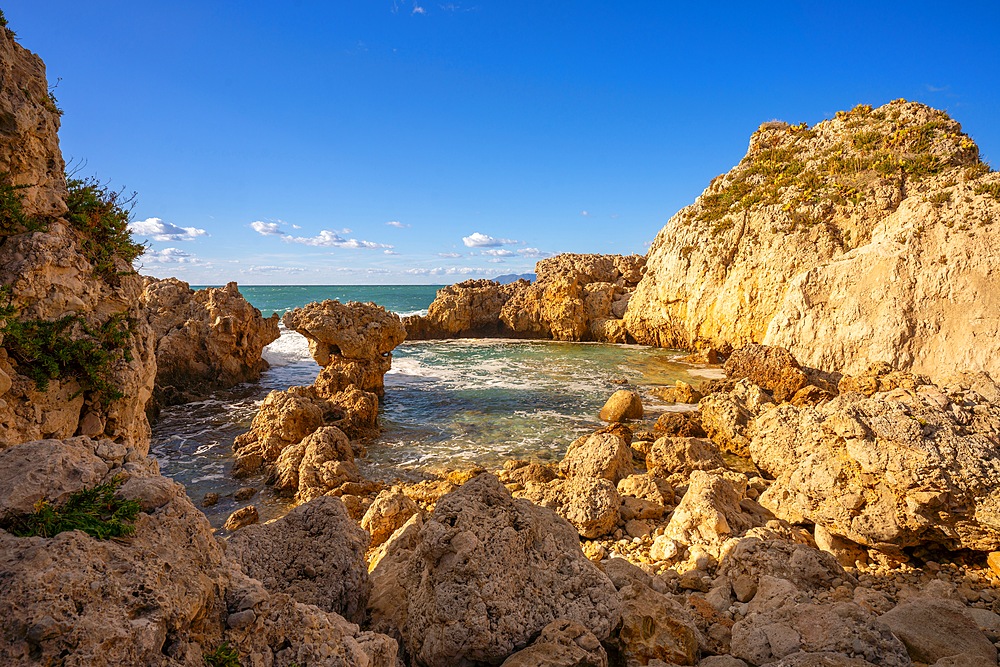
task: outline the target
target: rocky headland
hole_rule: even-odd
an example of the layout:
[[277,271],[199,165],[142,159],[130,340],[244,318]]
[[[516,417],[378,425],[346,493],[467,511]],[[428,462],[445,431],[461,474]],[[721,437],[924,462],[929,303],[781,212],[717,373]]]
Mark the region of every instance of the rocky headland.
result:
[[[283,518],[259,526],[235,521],[223,539],[150,455],[146,414],[161,363],[259,373],[254,351],[273,331],[273,320],[240,330],[211,302],[254,319],[229,287],[199,297],[177,280],[148,285],[185,320],[147,315],[125,219],[112,194],[92,183],[65,180],[43,64],[0,28],[1,173],[0,282],[4,294],[0,370],[0,662],[6,665],[496,666],[905,667],[996,667],[1000,628],[1000,390],[995,380],[996,305],[986,287],[995,255],[996,176],[978,161],[975,145],[941,112],[906,103],[856,109],[815,128],[770,123],[754,135],[749,157],[670,222],[644,260],[609,256],[565,256],[540,262],[537,283],[446,287],[427,318],[406,325],[445,336],[494,334],[567,340],[637,341],[726,354],[725,379],[668,388],[660,397],[689,406],[653,421],[626,389],[601,411],[608,425],[575,441],[557,464],[510,460],[500,471],[470,470],[390,488],[361,478],[354,460],[374,431],[392,350],[407,337],[402,321],[374,304],[319,302],[285,314],[284,325],[306,336],[321,371],[314,385],[271,393],[236,448],[236,473],[265,470],[272,484],[300,504]],[[229,340],[241,352],[203,358],[160,354],[157,339],[179,346]]]
[[155,409],[204,398],[216,391],[259,379],[260,375],[269,365],[260,357],[264,347],[279,337],[278,318],[276,314],[267,319],[239,293],[236,283],[232,282],[221,288],[191,289],[188,284],[175,278],[160,280],[144,276],[141,304],[154,333],[157,368],[154,390]]

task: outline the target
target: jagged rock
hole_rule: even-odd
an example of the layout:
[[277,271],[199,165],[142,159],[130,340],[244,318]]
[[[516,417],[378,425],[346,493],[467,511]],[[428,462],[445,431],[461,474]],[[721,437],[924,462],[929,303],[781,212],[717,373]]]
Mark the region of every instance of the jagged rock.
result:
[[97,443],[90,438],[81,437],[64,440],[44,440],[27,443],[0,451],[0,518],[10,514],[30,513],[38,501],[45,499],[56,504],[65,501],[69,494],[85,486],[90,487],[100,484],[111,468],[108,463],[95,455]]
[[739,591],[734,590],[742,603],[752,599],[762,577],[767,576],[789,581],[800,591],[825,591],[835,587],[835,583],[856,583],[831,555],[808,546],[778,539],[764,540],[754,537],[748,537],[739,540],[724,553],[719,563],[718,574],[727,577],[733,584],[734,589],[742,588],[748,593],[742,596]]
[[640,398],[637,393],[627,390],[618,390],[610,397],[600,411],[600,420],[611,422],[620,422],[630,419],[640,419],[643,415],[643,407]]
[[703,397],[702,393],[695,389],[688,383],[678,380],[673,387],[655,387],[650,390],[651,394],[664,401],[670,403],[680,403],[689,404],[698,403]]
[[608,667],[608,657],[599,640],[584,625],[560,618],[546,626],[532,645],[512,655],[503,662],[501,667]]
[[876,393],[890,391],[897,388],[915,390],[920,386],[932,384],[930,379],[925,376],[895,370],[889,363],[880,362],[871,365],[863,372],[855,376],[846,375],[841,378],[838,387],[840,393],[857,392],[869,397]]
[[321,302],[315,302],[288,312],[282,317],[283,324],[288,328],[296,331],[307,338],[312,356],[320,366],[328,366],[333,355],[348,359],[365,360],[376,359],[388,354],[406,338],[406,332],[397,316],[372,303],[365,304],[354,302],[342,304],[334,299]]
[[814,526],[814,537],[817,548],[834,556],[840,564],[846,567],[855,567],[859,562],[865,565],[868,561],[868,555],[862,547],[848,539],[832,534],[820,524]]
[[278,593],[286,593],[299,602],[315,605],[325,611],[335,612],[354,622],[360,622],[363,618],[371,587],[364,556],[368,545],[368,535],[351,520],[342,502],[338,498],[320,497],[294,509],[282,518],[266,524],[247,526],[228,540],[227,557],[239,565],[247,575],[262,582],[268,590]]
[[622,600],[622,624],[614,643],[623,658],[628,664],[645,665],[655,661],[679,665],[696,665],[698,660],[700,634],[695,624],[683,607],[669,597],[659,593],[642,584],[634,583],[621,589]]
[[400,528],[415,514],[420,512],[419,507],[398,488],[394,488],[380,492],[365,513],[361,521],[361,527],[371,534],[371,547],[374,548],[384,543],[396,530]]
[[374,393],[362,390],[350,385],[346,389],[326,399],[323,405],[324,410],[331,413],[327,420],[339,428],[351,438],[364,438],[378,435],[378,413],[379,403],[378,396]]
[[724,367],[727,377],[734,380],[747,379],[754,384],[771,393],[775,401],[779,403],[789,400],[808,383],[808,377],[794,357],[784,348],[753,344],[734,350],[726,361]]
[[414,340],[459,337],[503,335],[504,328],[500,321],[501,310],[514,293],[527,287],[529,281],[521,280],[505,285],[489,280],[469,280],[439,289],[425,316],[410,316],[404,319],[408,339]]
[[711,440],[700,438],[662,437],[655,441],[646,458],[646,468],[654,475],[667,477],[675,473],[688,474],[694,470],[714,470],[726,467],[717,448]]
[[223,529],[231,532],[235,532],[249,525],[256,524],[259,520],[259,512],[253,504],[248,506],[238,509],[231,513],[224,524]]
[[[703,659],[698,663],[698,667],[747,667],[747,664],[742,660],[727,655],[725,656],[710,656]],[[832,665],[828,667],[840,667]],[[818,664],[814,667],[820,667]]]
[[699,408],[701,424],[710,438],[723,450],[745,457],[749,456],[749,446],[752,435],[751,427],[755,418],[760,414],[774,406],[767,394],[757,386],[745,379],[737,382],[730,391],[711,393],[699,402]]
[[605,478],[576,477],[565,480],[557,480],[544,484],[529,482],[523,492],[519,492],[516,496],[527,499],[536,504],[553,510],[572,524],[577,530],[582,538],[595,538],[605,535],[614,530],[620,519],[622,500],[612,482]]
[[349,482],[358,482],[362,479],[354,461],[354,451],[346,435],[338,427],[324,426],[308,435],[300,442],[287,447],[282,451],[274,465],[270,480],[276,491],[295,495],[300,501],[309,501],[336,489]]
[[384,395],[384,376],[391,367],[391,358],[387,356],[361,360],[351,359],[331,355],[329,363],[321,369],[314,383],[317,395],[323,398],[331,398],[352,386],[360,390],[373,393],[380,397]]
[[267,319],[240,294],[236,282],[231,282],[222,288],[206,288],[195,291],[187,283],[174,278],[160,280],[146,277],[141,298],[143,309],[155,335],[157,367],[155,398],[160,407],[203,398],[214,391],[257,379],[269,365],[260,357],[264,347],[279,337],[277,314]]
[[662,537],[686,545],[699,545],[717,558],[724,542],[755,526],[763,525],[770,518],[769,513],[754,502],[745,497],[747,480],[741,473],[723,472],[719,473],[696,470],[691,473],[688,489],[675,509]]
[[912,660],[930,664],[944,658],[965,654],[983,659],[989,664],[995,664],[997,660],[997,648],[980,630],[977,624],[961,604],[940,599],[918,598],[903,603],[884,614],[879,619],[903,642]]
[[236,477],[254,474],[263,464],[276,462],[284,449],[298,443],[324,424],[323,410],[307,396],[290,390],[286,391],[273,391],[268,394],[252,422],[250,431],[237,437],[234,443],[236,457],[233,473]]
[[[852,657],[839,653],[827,652],[809,653],[797,652],[787,656],[779,661],[772,663],[773,667],[876,667],[876,664],[860,658]],[[740,661],[742,665],[747,664]]]
[[889,545],[890,549],[929,543],[988,551],[1000,548],[1000,458],[996,446],[996,433],[1000,432],[1000,406],[985,402],[977,392],[946,395],[935,385],[921,385],[915,391],[900,388],[866,397],[850,392],[818,407],[780,406],[756,418],[750,450],[754,463],[776,479],[759,501],[781,518],[794,522],[805,521],[821,525],[829,532],[866,546]]
[[671,505],[674,501],[674,489],[663,479],[651,474],[633,474],[619,481],[617,488],[620,495],[630,496],[663,506]]
[[618,622],[620,600],[614,586],[580,551],[576,530],[550,510],[513,498],[494,476],[483,473],[439,500],[433,514],[420,528],[387,542],[388,551],[372,572],[374,591],[369,611],[374,629],[387,629],[401,637],[412,660],[429,667],[471,665],[477,662],[498,663],[528,642],[551,622],[561,618],[578,622],[604,642]]
[[[694,203],[678,212],[657,235],[647,256],[647,271],[631,299],[624,319],[631,335],[640,343],[690,350],[710,346],[725,351],[752,341],[787,348],[803,365],[855,374],[882,358],[900,368],[935,375],[960,366],[1000,374],[1000,358],[990,352],[1000,346],[1000,331],[992,314],[1000,310],[1000,295],[989,278],[1000,269],[1000,227],[989,222],[1000,218],[1000,202],[987,193],[1000,179],[980,166],[978,148],[946,114],[915,103],[896,101],[876,109],[861,107],[809,128],[769,122],[752,135],[746,157],[727,174],[714,180]],[[901,178],[897,168],[879,172],[886,165],[918,165],[927,167]],[[914,327],[914,322],[934,322],[932,327]],[[854,143],[859,134],[869,143]]]
[[557,478],[557,473],[550,467],[533,462],[521,461],[509,461],[504,464],[504,469],[498,474],[498,478],[507,486],[516,486],[518,490],[523,489],[528,482],[532,482],[544,484],[552,481]]
[[572,443],[560,465],[560,470],[568,477],[595,478],[603,478],[615,483],[633,472],[634,464],[631,450],[625,440],[618,436],[610,433],[595,433]]
[[654,425],[653,432],[656,437],[706,437],[707,435],[700,422],[700,412],[675,412],[671,411],[661,414]]

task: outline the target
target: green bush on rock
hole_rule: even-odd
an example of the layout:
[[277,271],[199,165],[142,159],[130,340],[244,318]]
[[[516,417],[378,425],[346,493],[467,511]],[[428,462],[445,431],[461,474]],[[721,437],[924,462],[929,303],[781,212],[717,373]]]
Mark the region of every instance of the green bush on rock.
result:
[[[82,252],[94,266],[96,274],[111,279],[120,275],[132,273],[131,263],[145,251],[145,246],[134,242],[127,227],[136,193],[123,198],[123,191],[114,191],[92,178],[82,179],[70,178],[66,181],[69,192],[67,200],[69,211],[67,215],[71,225],[83,233]],[[129,266],[127,271],[116,270],[117,260],[121,260]]]
[[105,539],[128,536],[134,533],[134,523],[141,509],[139,501],[119,498],[115,493],[123,480],[117,478],[108,483],[81,490],[71,494],[65,502],[57,506],[43,500],[36,503],[33,513],[5,518],[0,524],[4,529],[18,537],[30,537],[37,536],[49,538],[66,531],[80,530],[97,539]]
[[224,641],[220,646],[210,653],[204,655],[205,664],[209,667],[241,667],[241,665],[237,651],[231,647]]

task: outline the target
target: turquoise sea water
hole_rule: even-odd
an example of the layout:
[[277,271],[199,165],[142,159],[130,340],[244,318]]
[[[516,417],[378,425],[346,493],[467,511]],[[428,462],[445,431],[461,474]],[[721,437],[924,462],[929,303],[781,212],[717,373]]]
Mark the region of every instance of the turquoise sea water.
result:
[[[661,412],[678,407],[665,405],[649,393],[650,387],[673,384],[677,378],[693,382],[719,374],[717,370],[694,367],[678,362],[679,352],[639,346],[509,340],[406,341],[393,352],[392,370],[385,376],[386,392],[380,415],[382,434],[367,446],[369,456],[358,462],[364,475],[384,481],[419,478],[428,472],[476,466],[497,467],[510,458],[558,461],[574,438],[600,427],[597,414],[606,399],[625,382],[641,393],[650,425]],[[225,496],[218,506],[205,510],[216,527],[239,505],[227,496],[246,483],[263,489],[263,479],[235,480],[229,474],[233,438],[247,430],[258,406],[270,390],[311,383],[320,369],[309,355],[304,337],[283,329],[281,338],[265,350],[264,357],[272,364],[259,383],[238,387],[201,402],[167,409],[154,427],[153,450],[165,474],[183,482],[196,503],[209,490]],[[240,290],[265,315],[326,298],[374,302],[400,313],[425,312],[438,286],[250,286]],[[263,491],[252,499],[265,520],[287,511],[287,503]]]

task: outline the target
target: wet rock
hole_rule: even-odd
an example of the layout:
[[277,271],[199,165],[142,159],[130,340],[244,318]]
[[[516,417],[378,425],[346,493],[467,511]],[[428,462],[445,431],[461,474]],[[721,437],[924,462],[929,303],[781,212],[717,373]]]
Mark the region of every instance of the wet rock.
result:
[[233,495],[234,500],[241,502],[249,499],[257,493],[257,489],[253,487],[248,486],[246,487],[242,487],[236,491]]
[[208,492],[204,494],[202,502],[202,507],[210,507],[215,505],[219,502],[220,498],[219,494],[214,492]]

